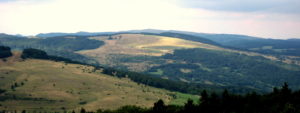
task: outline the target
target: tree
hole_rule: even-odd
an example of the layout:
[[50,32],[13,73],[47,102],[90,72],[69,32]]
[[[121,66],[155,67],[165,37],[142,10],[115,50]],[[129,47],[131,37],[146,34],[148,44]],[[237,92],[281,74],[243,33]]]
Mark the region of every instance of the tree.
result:
[[81,108],[80,113],[86,113],[86,110],[83,108]]
[[10,47],[2,46],[0,46],[0,58],[6,58],[12,56],[11,50]]
[[208,95],[206,90],[204,90],[201,92],[201,96],[200,101],[202,103],[206,103],[208,99]]
[[43,51],[38,49],[28,48],[29,49],[24,49],[22,53],[21,58],[26,59],[27,58],[31,58],[44,59],[48,59],[49,57],[46,52]]
[[189,98],[187,102],[184,106],[184,112],[187,113],[192,113],[196,112],[195,106],[193,102],[194,101],[190,99]]
[[153,112],[156,113],[164,113],[165,109],[165,105],[163,101],[164,100],[159,99],[161,100],[158,100],[155,104],[154,102]]
[[289,89],[289,87],[287,83],[286,84],[286,81],[282,87],[281,92],[285,95],[290,95],[291,93],[291,89]]

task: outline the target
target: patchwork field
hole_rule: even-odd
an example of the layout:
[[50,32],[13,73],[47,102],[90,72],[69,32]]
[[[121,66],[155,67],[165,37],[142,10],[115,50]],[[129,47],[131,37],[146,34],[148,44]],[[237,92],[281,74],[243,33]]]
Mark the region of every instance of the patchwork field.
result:
[[[168,61],[159,57],[168,53],[173,53],[174,50],[181,49],[202,48],[214,50],[218,50],[237,53],[244,54],[251,56],[262,56],[266,58],[278,61],[278,58],[271,56],[250,52],[241,51],[223,48],[216,46],[199,42],[191,41],[178,38],[162,36],[153,35],[133,34],[119,34],[117,35],[109,36],[89,37],[92,39],[104,41],[105,43],[104,45],[96,49],[79,51],[77,53],[87,56],[91,57],[106,66],[124,69],[128,69],[132,71],[142,72],[147,70],[152,67],[167,63],[171,61]],[[283,61],[287,63],[287,61]]]
[[124,78],[118,78],[102,74],[98,71],[94,71],[93,67],[75,64],[68,64],[66,63],[31,59],[23,61],[17,57],[14,57],[0,62],[0,89],[6,90],[6,92],[0,95],[0,110],[13,110],[42,111],[54,111],[73,110],[71,109],[79,110],[82,106],[88,110],[96,110],[100,108],[105,109],[114,109],[126,105],[136,105],[144,107],[150,107],[159,99],[163,99],[168,104],[183,104],[189,97],[197,101],[198,96],[183,94],[155,88],[135,83],[128,79]]
[[195,42],[181,39],[177,38],[168,37],[151,35],[133,34],[119,34],[121,35],[116,35],[108,37],[109,36],[94,37],[90,38],[93,39],[105,41],[105,45],[93,50],[87,50],[81,51],[78,53],[84,54],[95,57],[100,56],[104,54],[119,54],[138,55],[160,56],[170,52],[171,54],[174,49],[193,48],[198,48],[219,49],[223,49],[216,46],[211,45],[198,42]]
[[[118,67],[123,66],[128,68],[134,71],[143,71],[149,69],[149,67],[156,66],[158,62],[154,63],[152,59],[163,55],[167,53],[172,53],[175,49],[196,48],[203,48],[220,50],[224,49],[219,47],[207,44],[185,40],[177,38],[168,37],[151,35],[133,34],[119,34],[121,35],[105,36],[95,37],[91,37],[91,39],[102,40],[106,44],[96,49],[79,51],[78,53],[91,57],[97,60],[102,64],[107,65],[113,67]],[[137,62],[128,62],[123,60],[127,58],[131,59],[133,57],[139,57],[144,60]]]

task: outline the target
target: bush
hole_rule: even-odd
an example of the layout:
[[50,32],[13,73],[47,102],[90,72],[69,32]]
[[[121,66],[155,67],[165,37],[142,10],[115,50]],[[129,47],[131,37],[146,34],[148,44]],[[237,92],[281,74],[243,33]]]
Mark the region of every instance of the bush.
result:
[[6,58],[12,56],[11,50],[10,47],[2,46],[0,46],[0,58]]
[[48,59],[48,57],[47,53],[41,50],[30,48],[28,49],[24,49],[22,53],[21,58],[26,59],[27,58],[31,58],[44,59]]

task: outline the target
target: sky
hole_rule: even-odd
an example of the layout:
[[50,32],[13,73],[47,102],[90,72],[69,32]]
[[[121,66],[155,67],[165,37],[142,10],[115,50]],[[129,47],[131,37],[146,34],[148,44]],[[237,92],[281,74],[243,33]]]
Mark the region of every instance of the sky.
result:
[[300,38],[300,0],[0,0],[0,33],[30,35],[34,35],[39,33],[58,32],[68,32],[68,33],[81,31],[94,32],[121,31],[125,30],[148,29],[179,30],[206,33],[214,33],[241,34],[266,38],[278,38],[282,39],[293,38]]

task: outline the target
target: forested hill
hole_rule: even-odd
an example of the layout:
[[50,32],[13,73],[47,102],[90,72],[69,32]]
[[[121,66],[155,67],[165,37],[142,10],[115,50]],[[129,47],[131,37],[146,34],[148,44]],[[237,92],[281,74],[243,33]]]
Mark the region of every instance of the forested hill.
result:
[[88,39],[87,37],[78,36],[62,37],[41,38],[24,38],[8,35],[1,35],[0,38],[0,45],[8,46],[12,48],[13,49],[21,50],[27,48],[34,48],[43,50],[47,52],[48,54],[72,59],[72,60],[84,62],[89,63],[95,63],[95,61],[94,60],[79,54],[75,53],[75,51],[90,49],[94,49],[99,47],[103,45],[104,43],[103,41],[95,40]]
[[75,33],[41,33],[36,35],[36,37],[43,38],[57,37],[70,36],[82,36],[87,37],[91,36],[106,35],[115,34],[115,32],[77,32]]
[[159,73],[161,75],[166,75],[169,79],[173,79],[182,81],[183,80],[191,82],[201,83],[213,85],[217,85],[226,86],[226,85],[246,87],[256,89],[260,89],[266,91],[272,90],[272,88],[284,83],[285,82],[289,83],[293,89],[299,89],[300,85],[298,81],[300,80],[300,67],[295,65],[290,65],[278,62],[273,61],[259,56],[249,56],[237,53],[233,53],[213,50],[202,49],[196,48],[198,49],[189,49],[175,50],[173,54],[168,54],[161,57],[165,59],[172,60],[175,62],[168,63],[153,67],[149,72],[155,74]]
[[[227,48],[236,49],[240,50],[257,52],[265,54],[278,55],[283,55],[300,56],[299,52],[300,46],[299,48],[300,39],[289,39],[285,40],[279,39],[272,39],[272,36],[268,39],[259,37],[250,36],[237,34],[223,34],[205,33],[189,32],[187,31],[169,30],[145,29],[143,30],[135,30],[125,31],[123,32],[134,33],[146,33],[161,35],[167,34],[170,36],[171,33],[173,36],[176,34],[186,37],[183,35],[185,35],[191,38],[185,38],[183,39],[189,40],[196,41],[200,39],[203,41],[203,39],[205,40],[209,40],[211,41],[207,43],[213,44],[217,44],[216,43],[220,46],[226,47]],[[183,37],[179,37],[177,38],[181,38]],[[210,42],[212,41],[213,43]]]
[[184,34],[169,32],[162,32],[164,33],[160,33],[156,35],[165,36],[179,38],[181,39],[193,41],[204,43],[218,46],[222,46],[221,45],[209,39],[198,36],[196,36]]
[[230,34],[218,34],[198,33],[193,32],[177,31],[168,31],[170,32],[184,34],[201,37],[204,38],[211,40],[223,46],[236,49],[244,50],[262,53],[264,54],[279,55],[283,55],[300,56],[300,39],[269,39],[244,35]]

